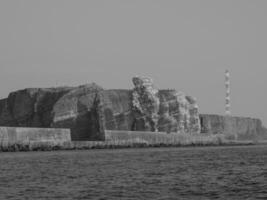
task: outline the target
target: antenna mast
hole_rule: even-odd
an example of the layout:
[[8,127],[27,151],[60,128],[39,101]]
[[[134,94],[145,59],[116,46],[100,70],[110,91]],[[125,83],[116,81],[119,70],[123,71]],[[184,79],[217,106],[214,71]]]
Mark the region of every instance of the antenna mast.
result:
[[230,95],[230,74],[229,70],[226,70],[225,73],[225,81],[226,93],[226,97],[225,112],[226,116],[230,116],[231,114],[231,110]]

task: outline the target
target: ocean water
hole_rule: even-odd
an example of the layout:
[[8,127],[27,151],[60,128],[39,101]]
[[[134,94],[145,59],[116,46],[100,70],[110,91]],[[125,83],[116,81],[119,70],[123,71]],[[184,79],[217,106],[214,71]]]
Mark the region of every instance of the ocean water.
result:
[[33,152],[0,153],[0,199],[115,199],[163,199],[262,199],[267,199],[267,146],[215,147],[160,148],[121,149],[111,150],[113,149],[97,150],[75,151]]

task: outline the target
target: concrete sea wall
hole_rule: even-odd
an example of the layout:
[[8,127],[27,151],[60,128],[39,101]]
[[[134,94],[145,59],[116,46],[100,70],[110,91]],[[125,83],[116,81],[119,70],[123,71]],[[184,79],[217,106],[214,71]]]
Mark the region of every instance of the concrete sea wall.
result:
[[9,151],[11,147],[12,148],[17,148],[17,150],[29,150],[37,148],[43,148],[45,149],[59,147],[63,147],[65,142],[69,142],[71,141],[71,137],[70,130],[68,129],[64,129],[42,128],[38,128],[6,127],[0,127],[0,147],[2,151]]
[[121,145],[132,146],[140,144],[143,144],[147,146],[171,146],[204,145],[215,145],[228,144],[232,141],[225,139],[224,135],[201,134],[175,133],[158,132],[136,131],[120,131],[106,130],[105,133],[106,142],[114,144],[119,146]]

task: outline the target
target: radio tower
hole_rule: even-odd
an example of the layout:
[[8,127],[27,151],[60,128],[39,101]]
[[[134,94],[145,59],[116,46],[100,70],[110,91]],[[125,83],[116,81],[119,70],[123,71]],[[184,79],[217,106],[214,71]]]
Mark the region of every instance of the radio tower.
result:
[[226,116],[230,116],[231,115],[231,111],[230,107],[231,109],[230,98],[230,74],[229,70],[226,70],[225,73],[225,81],[226,93],[226,97],[225,112]]

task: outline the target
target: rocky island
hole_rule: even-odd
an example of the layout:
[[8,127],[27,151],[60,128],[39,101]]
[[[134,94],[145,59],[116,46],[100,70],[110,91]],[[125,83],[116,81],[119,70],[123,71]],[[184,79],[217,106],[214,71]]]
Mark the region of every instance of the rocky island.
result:
[[[118,135],[126,136],[130,133],[134,134],[142,132],[143,135],[154,135],[151,133],[169,135],[192,135],[200,137],[202,135],[224,135],[236,140],[254,140],[266,135],[266,130],[262,125],[261,120],[249,118],[200,114],[196,99],[181,92],[174,90],[161,90],[157,89],[151,78],[143,77],[133,77],[133,90],[123,90],[119,89],[107,90],[94,83],[76,87],[40,88],[31,88],[13,92],[5,99],[0,100],[0,126],[2,126],[0,134],[2,141],[10,142],[10,132],[19,132],[22,128],[18,127],[35,128],[35,133],[39,130],[50,129],[56,130],[53,137],[49,131],[49,141],[55,138],[64,138],[64,142],[71,141],[105,141]],[[70,137],[58,137],[65,129],[71,131],[63,133],[70,134]],[[19,133],[15,136],[19,140]],[[38,137],[33,140],[38,141]]]

